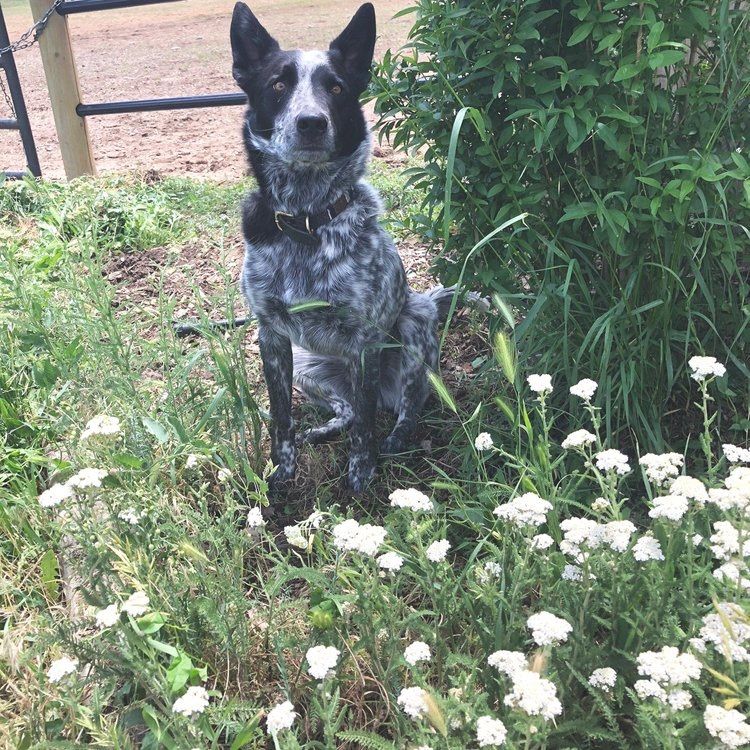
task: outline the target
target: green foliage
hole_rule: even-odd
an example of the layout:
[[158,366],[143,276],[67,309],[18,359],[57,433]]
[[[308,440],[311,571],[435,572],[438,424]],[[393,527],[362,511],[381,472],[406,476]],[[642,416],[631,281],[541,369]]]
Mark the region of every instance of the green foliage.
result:
[[[750,17],[742,4],[709,0],[627,2],[472,0],[418,0],[409,43],[400,54],[385,54],[374,94],[384,134],[396,145],[424,150],[425,164],[408,170],[410,182],[426,192],[426,213],[412,216],[412,225],[444,247],[435,264],[445,282],[455,282],[472,245],[513,216],[528,214],[525,224],[499,235],[468,261],[465,282],[489,289],[515,305],[522,320],[516,331],[520,350],[536,371],[562,373],[571,383],[583,375],[596,378],[607,398],[609,432],[629,424],[639,441],[658,445],[663,438],[658,417],[667,408],[684,406],[688,398],[684,366],[686,352],[705,351],[729,362],[742,393],[748,375],[748,249],[750,245],[750,109]],[[690,424],[674,427],[687,435]]]

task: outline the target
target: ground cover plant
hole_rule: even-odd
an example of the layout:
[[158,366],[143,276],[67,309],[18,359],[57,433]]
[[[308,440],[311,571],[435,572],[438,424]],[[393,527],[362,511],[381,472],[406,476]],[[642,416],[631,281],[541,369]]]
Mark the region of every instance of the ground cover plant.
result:
[[[305,492],[278,506],[276,519],[266,522],[264,403],[251,327],[192,341],[175,339],[169,323],[195,302],[191,315],[235,312],[236,203],[243,186],[224,187],[148,176],[84,181],[68,185],[21,183],[0,188],[1,375],[0,590],[0,736],[7,747],[216,748],[480,748],[739,747],[750,742],[750,621],[746,613],[750,460],[747,431],[723,432],[716,418],[716,395],[734,388],[723,361],[687,352],[683,372],[699,427],[687,442],[625,451],[605,436],[606,402],[595,380],[568,381],[563,361],[546,373],[520,367],[511,328],[515,323],[500,299],[492,313],[505,327],[479,352],[471,388],[447,372],[434,380],[436,394],[423,436],[435,443],[382,467],[377,485],[359,500],[342,491],[346,451],[343,442],[310,454]],[[400,221],[420,199],[382,166],[374,176]],[[487,325],[472,317],[457,322],[447,339],[447,355],[483,334]],[[574,408],[561,411],[553,396],[569,394]],[[734,408],[747,415],[748,404],[737,398]],[[215,274],[199,265],[213,256]]]
[[[727,430],[737,419],[735,392],[745,394],[748,380],[748,247],[750,243],[750,169],[748,162],[750,67],[750,18],[743,3],[710,0],[625,2],[477,0],[415,0],[415,23],[403,51],[386,54],[374,90],[383,131],[396,145],[422,149],[426,162],[412,170],[409,178],[427,192],[426,206],[413,217],[414,226],[443,245],[435,264],[445,283],[464,276],[503,296],[522,321],[515,332],[523,360],[544,371],[562,366],[570,382],[584,375],[597,378],[606,407],[605,424],[609,435],[666,447],[664,429],[686,436],[698,426],[690,417],[686,362],[696,349],[721,356],[734,375],[716,397]],[[519,215],[525,218],[473,253],[474,244],[502,223]]]

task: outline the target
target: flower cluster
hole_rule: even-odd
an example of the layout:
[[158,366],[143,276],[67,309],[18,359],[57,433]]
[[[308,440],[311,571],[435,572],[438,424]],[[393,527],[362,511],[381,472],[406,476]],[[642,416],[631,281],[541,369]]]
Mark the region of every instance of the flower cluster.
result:
[[595,669],[591,674],[588,680],[589,684],[593,687],[600,689],[605,692],[610,692],[613,688],[617,679],[617,673],[613,668],[607,667]]
[[96,468],[84,468],[72,476],[64,483],[59,483],[54,485],[40,494],[38,499],[41,507],[53,507],[75,496],[77,490],[83,490],[101,487],[103,479],[108,475],[108,471]]
[[209,704],[209,695],[205,688],[201,686],[192,686],[187,689],[186,693],[175,701],[172,707],[173,712],[189,718],[202,714]]
[[431,657],[431,653],[429,645],[427,643],[420,641],[415,641],[407,646],[404,652],[404,658],[406,662],[413,666],[422,661],[430,661]]
[[665,561],[664,555],[658,540],[648,534],[646,534],[639,538],[633,548],[633,555],[636,561],[640,562],[657,561]]
[[531,526],[536,527],[545,523],[547,514],[552,508],[551,503],[534,493],[530,492],[517,497],[510,501],[495,508],[493,513],[502,519],[510,522],[519,527]]
[[89,441],[93,439],[107,440],[117,437],[121,432],[121,424],[118,418],[101,414],[94,417],[87,423],[80,437],[80,441]]
[[542,678],[537,672],[529,670],[522,670],[511,676],[512,686],[512,691],[505,696],[504,700],[505,704],[512,708],[521,710],[530,716],[540,716],[545,719],[549,720],[562,713],[562,706],[557,696],[556,686],[549,680]]
[[612,471],[620,475],[625,475],[631,471],[627,456],[618,450],[614,449],[608,449],[598,452],[595,456],[596,467],[603,472]]
[[561,445],[562,449],[570,449],[581,448],[596,442],[596,435],[585,429],[579,429],[568,435],[563,441]]
[[479,747],[498,746],[504,744],[507,733],[506,728],[502,721],[493,718],[493,717],[485,715],[478,718],[477,723],[477,740]]
[[647,453],[640,457],[639,463],[644,469],[645,474],[650,481],[657,485],[662,485],[679,474],[680,469],[684,463],[684,457],[680,454],[671,452],[664,454],[659,454]]
[[532,636],[534,640],[538,645],[542,646],[562,643],[567,641],[568,636],[572,630],[572,625],[564,619],[558,617],[546,611],[542,611],[529,617],[527,621],[528,628],[532,630]]
[[688,365],[692,372],[691,377],[698,382],[704,381],[708,378],[725,376],[726,370],[725,366],[717,361],[716,357],[706,356],[692,356],[688,362]]
[[735,709],[727,710],[715,705],[707,705],[704,714],[704,722],[707,730],[711,736],[717,738],[724,747],[731,748],[744,747],[750,743],[750,727],[745,716]]
[[598,387],[597,382],[588,378],[584,378],[574,385],[570,387],[570,393],[588,403],[593,397]]
[[654,698],[662,703],[667,704],[674,710],[682,710],[690,706],[691,700],[690,694],[680,686],[690,681],[699,679],[701,672],[701,664],[692,654],[682,653],[675,647],[664,646],[660,652],[649,651],[639,654],[636,661],[639,674],[650,679],[638,680],[633,687],[641,699]]
[[390,506],[401,508],[406,508],[416,512],[419,511],[429,512],[434,510],[434,505],[431,499],[420,491],[414,488],[409,488],[405,489],[398,489],[389,494]]
[[323,680],[335,669],[341,652],[337,648],[330,646],[314,646],[307,650],[306,657],[308,664],[308,672],[313,678]]
[[275,735],[285,729],[291,729],[298,714],[294,710],[294,705],[287,700],[279,704],[269,711],[266,720],[266,728],[269,735]]
[[542,396],[553,391],[552,380],[550,374],[532,374],[527,377],[527,380],[530,390]]
[[722,446],[723,453],[725,457],[730,464],[737,463],[750,463],[750,449],[740,447],[733,444],[724,443]]
[[385,539],[387,533],[385,528],[367,523],[362,525],[354,519],[349,519],[336,525],[332,530],[334,546],[343,551],[356,551],[364,555],[373,556],[377,554]]
[[479,451],[486,451],[491,449],[494,444],[492,438],[490,434],[486,432],[483,432],[478,434],[474,442],[475,448]]
[[401,690],[396,702],[408,716],[415,720],[419,718],[428,711],[425,691],[419,687],[409,687]]

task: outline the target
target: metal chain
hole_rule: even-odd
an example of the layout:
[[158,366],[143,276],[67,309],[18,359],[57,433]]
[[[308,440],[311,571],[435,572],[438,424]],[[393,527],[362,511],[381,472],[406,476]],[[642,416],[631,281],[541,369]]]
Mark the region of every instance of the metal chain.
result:
[[28,48],[35,44],[51,17],[63,0],[55,0],[50,7],[38,21],[25,32],[21,36],[17,41],[5,47],[0,48],[0,56],[9,52],[14,52]]
[[9,94],[6,88],[2,75],[0,75],[0,90],[11,113],[11,116],[14,120],[16,117],[16,112],[13,103],[12,99]]

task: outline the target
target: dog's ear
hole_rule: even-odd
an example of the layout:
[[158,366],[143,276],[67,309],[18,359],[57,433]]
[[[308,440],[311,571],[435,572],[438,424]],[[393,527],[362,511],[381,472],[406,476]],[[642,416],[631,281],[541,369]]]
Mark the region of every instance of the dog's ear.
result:
[[279,49],[279,44],[267,31],[245,3],[237,2],[234,8],[230,31],[230,35],[233,58],[233,77],[241,88],[247,92],[252,82],[255,70],[267,55]]
[[364,90],[369,80],[374,51],[376,32],[376,24],[375,11],[372,3],[365,3],[358,10],[343,32],[330,44],[330,53],[340,58],[358,93]]

